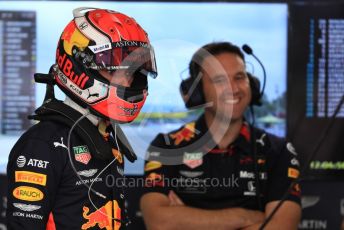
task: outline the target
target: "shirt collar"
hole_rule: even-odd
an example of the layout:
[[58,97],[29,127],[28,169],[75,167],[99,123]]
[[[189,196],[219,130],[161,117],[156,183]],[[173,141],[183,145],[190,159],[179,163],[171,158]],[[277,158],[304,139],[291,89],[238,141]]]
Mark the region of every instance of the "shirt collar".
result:
[[[209,140],[208,144],[204,146],[204,147],[207,152],[216,154],[217,153],[227,153],[232,151],[237,148],[244,152],[245,153],[250,153],[251,151],[250,139],[251,137],[250,132],[250,128],[249,124],[245,121],[244,121],[240,130],[240,133],[238,137],[225,149],[221,149],[217,146],[219,145],[214,144],[214,139],[213,141],[212,137],[208,131],[208,127],[206,123],[205,116],[203,113],[198,119],[196,122],[196,130],[198,130],[200,136],[207,135],[209,135]],[[210,147],[213,146],[215,147]]]

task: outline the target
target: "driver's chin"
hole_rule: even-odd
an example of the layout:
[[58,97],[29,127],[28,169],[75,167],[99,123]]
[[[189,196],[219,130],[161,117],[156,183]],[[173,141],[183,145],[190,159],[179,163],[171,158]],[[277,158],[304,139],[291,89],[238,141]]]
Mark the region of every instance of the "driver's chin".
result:
[[218,106],[216,115],[218,118],[218,120],[233,123],[239,120],[242,120],[245,112],[242,108],[237,106],[230,107],[226,106],[228,107],[219,107]]

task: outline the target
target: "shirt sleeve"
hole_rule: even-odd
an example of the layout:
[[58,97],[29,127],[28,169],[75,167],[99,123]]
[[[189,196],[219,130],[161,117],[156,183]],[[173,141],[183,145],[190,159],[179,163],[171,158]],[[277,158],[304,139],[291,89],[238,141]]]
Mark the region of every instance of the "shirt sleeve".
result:
[[[291,143],[284,143],[282,148],[280,148],[279,152],[274,154],[275,156],[274,162],[269,173],[268,180],[267,203],[273,201],[281,200],[285,193],[288,189],[291,183],[299,177],[299,168],[300,166],[296,151],[295,150]],[[296,203],[300,204],[301,191],[300,186],[297,182],[293,187],[288,195],[287,200],[296,202]]]
[[165,149],[163,134],[159,134],[152,142],[149,147],[146,154],[146,159],[144,169],[144,193],[153,192],[157,192],[162,193],[167,195],[171,189],[170,180],[171,170],[171,166],[165,165],[163,160],[164,156],[164,152],[161,150]]
[[20,139],[11,151],[7,168],[8,190],[7,221],[8,229],[32,229],[41,230],[46,229],[48,218],[54,203],[54,199],[61,174],[63,170],[63,164],[59,158],[62,154],[53,148],[53,144],[46,141],[34,139]]

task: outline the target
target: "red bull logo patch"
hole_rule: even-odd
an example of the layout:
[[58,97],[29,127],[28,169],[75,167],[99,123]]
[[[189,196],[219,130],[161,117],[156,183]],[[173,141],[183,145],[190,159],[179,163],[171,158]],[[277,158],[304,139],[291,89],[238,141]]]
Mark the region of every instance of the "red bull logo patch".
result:
[[174,143],[175,145],[179,145],[182,141],[189,141],[194,137],[195,131],[195,122],[191,122],[193,123],[186,124],[184,128],[176,133],[170,134],[170,137],[175,140]]
[[88,221],[82,225],[81,229],[86,230],[93,227],[97,226],[99,229],[114,230],[119,230],[119,229],[121,225],[120,219],[121,221],[121,210],[116,200],[112,200],[114,201],[108,201],[106,204],[95,211],[90,213],[90,209],[84,205],[83,210],[83,218]]

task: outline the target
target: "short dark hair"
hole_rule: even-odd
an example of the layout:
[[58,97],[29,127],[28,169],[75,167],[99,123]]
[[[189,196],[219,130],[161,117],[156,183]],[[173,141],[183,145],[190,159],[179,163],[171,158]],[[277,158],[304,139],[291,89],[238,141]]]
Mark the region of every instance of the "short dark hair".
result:
[[197,76],[201,69],[201,65],[202,65],[204,59],[210,55],[218,55],[224,53],[231,53],[236,54],[245,62],[244,54],[242,52],[239,47],[229,42],[214,42],[205,45],[196,51],[192,57],[192,58],[189,64],[189,70],[190,76],[194,78],[196,76]]

